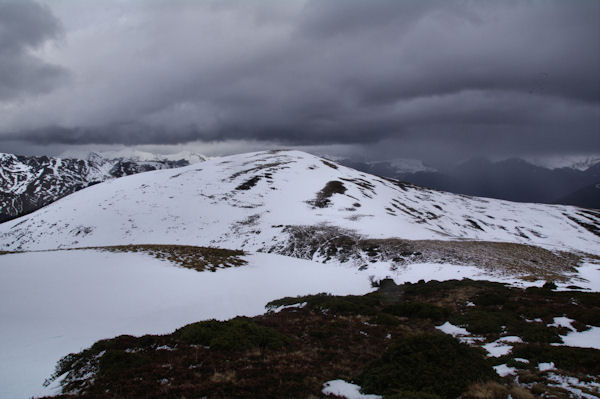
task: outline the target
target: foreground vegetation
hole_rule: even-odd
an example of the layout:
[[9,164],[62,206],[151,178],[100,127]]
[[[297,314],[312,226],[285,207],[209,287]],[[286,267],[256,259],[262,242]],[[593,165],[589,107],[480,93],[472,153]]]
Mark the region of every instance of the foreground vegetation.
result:
[[[375,292],[362,296],[334,296],[323,294],[277,300],[267,304],[267,314],[252,318],[237,318],[227,321],[208,320],[185,326],[168,335],[124,336],[98,342],[82,352],[65,357],[58,365],[54,379],[64,374],[62,398],[78,397],[111,398],[133,397],[156,398],[314,398],[323,397],[322,388],[326,381],[341,379],[359,384],[364,392],[382,395],[386,398],[503,398],[524,399],[536,396],[560,398],[572,397],[572,391],[556,382],[562,378],[579,387],[580,393],[598,396],[600,368],[600,350],[554,346],[570,329],[551,325],[556,317],[568,317],[576,330],[583,331],[592,326],[600,326],[600,294],[577,291],[556,292],[552,284],[539,288],[518,289],[496,283],[467,280],[396,285],[390,280],[383,280]],[[518,336],[523,341],[513,343],[512,353],[490,358],[482,346],[505,336]],[[466,343],[435,328],[447,321],[465,328],[476,336]],[[514,368],[515,375],[500,377],[492,368],[501,364]],[[540,370],[539,363],[554,363],[555,370]]]

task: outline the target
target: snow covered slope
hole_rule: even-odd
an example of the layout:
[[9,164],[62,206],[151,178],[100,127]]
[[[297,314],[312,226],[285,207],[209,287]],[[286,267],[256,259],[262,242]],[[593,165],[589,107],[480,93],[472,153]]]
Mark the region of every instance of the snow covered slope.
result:
[[253,316],[264,313],[266,302],[282,297],[311,294],[326,291],[336,294],[363,294],[372,290],[366,274],[334,265],[324,265],[309,261],[269,254],[258,254],[245,257],[249,263],[241,267],[220,270],[216,273],[196,271],[176,266],[165,260],[158,260],[146,254],[117,253],[89,250],[10,254],[0,256],[0,313],[2,324],[0,331],[0,398],[29,398],[33,395],[51,394],[56,392],[42,390],[42,383],[53,373],[56,362],[66,354],[79,351],[98,340],[122,334],[166,334],[188,323],[210,318],[227,319],[240,315]]
[[583,251],[600,254],[600,214],[594,211],[565,206],[514,203],[506,201],[470,197],[431,190],[363,173],[302,152],[294,151],[275,151],[244,154],[215,159],[175,170],[161,170],[115,179],[87,188],[60,200],[32,214],[0,225],[0,250],[24,250],[92,246],[119,245],[134,243],[202,245],[254,251],[278,251],[290,241],[290,226],[308,226],[331,229],[333,236],[338,229],[353,230],[361,238],[388,238],[454,240],[480,240],[531,244],[551,249]]
[[85,159],[19,156],[0,153],[0,222],[6,221],[25,214],[49,204],[64,196],[93,184],[101,182],[111,178],[134,174],[147,171],[185,166],[192,162],[186,160],[162,159],[145,160],[122,158],[108,158],[92,153]]
[[214,273],[186,269],[164,259],[160,260],[146,253],[124,253],[89,250],[33,252],[0,255],[0,313],[2,324],[0,331],[0,398],[28,398],[34,395],[46,395],[59,393],[52,389],[42,389],[42,383],[53,373],[56,362],[66,354],[80,351],[98,340],[119,335],[166,334],[188,323],[213,318],[224,320],[240,315],[253,316],[263,313],[268,302],[278,298],[327,292],[339,295],[362,295],[372,290],[369,277],[379,280],[391,275],[397,283],[416,282],[421,279],[480,278],[516,284],[520,282],[485,273],[476,267],[445,264],[419,264],[392,272],[382,264],[368,270],[357,270],[347,265],[325,264],[273,254],[254,254],[243,257],[248,262],[244,266],[221,269]]

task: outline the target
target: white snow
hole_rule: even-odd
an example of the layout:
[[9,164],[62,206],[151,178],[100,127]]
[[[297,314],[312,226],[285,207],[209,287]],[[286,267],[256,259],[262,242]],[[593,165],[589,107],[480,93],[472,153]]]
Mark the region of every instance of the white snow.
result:
[[592,381],[586,382],[582,381],[575,377],[559,375],[554,373],[547,373],[546,378],[554,383],[553,385],[562,387],[572,393],[574,398],[596,399],[600,396],[584,392],[582,388],[589,392],[595,392],[596,394],[600,393],[600,384]]
[[[133,243],[212,245],[256,251],[286,242],[286,234],[282,234],[283,225],[326,225],[353,230],[363,237],[454,240],[463,239],[525,243],[552,249],[585,251],[600,254],[600,239],[565,216],[582,219],[578,208],[566,206],[516,203],[505,201],[464,196],[409,186],[400,187],[392,182],[342,166],[335,168],[325,165],[320,158],[298,151],[284,151],[243,154],[220,158],[182,168],[154,171],[112,180],[90,187],[68,196],[34,213],[0,225],[0,249],[52,249],[63,247],[118,245]],[[314,208],[309,203],[328,182],[342,181],[347,190],[344,194],[333,194],[329,208]],[[253,177],[261,177],[250,190],[235,190]]]
[[[568,219],[580,217],[578,208],[558,205],[524,204],[465,196],[399,185],[343,166],[333,168],[324,164],[320,158],[297,151],[249,153],[216,159],[182,168],[154,171],[107,181],[74,193],[27,216],[0,224],[0,250],[31,250],[131,244],[179,244],[216,246],[253,252],[287,244],[286,225],[332,226],[355,231],[363,238],[388,238],[495,241],[525,243],[560,250],[576,250],[600,254],[600,238]],[[115,253],[84,250],[9,254],[0,257],[0,397],[19,398],[40,394],[42,381],[52,373],[55,362],[67,353],[80,351],[97,340],[123,334],[167,333],[187,323],[209,318],[225,319],[238,315],[261,315],[267,302],[281,297],[328,292],[335,294],[363,294],[371,290],[369,275],[377,280],[389,276],[398,283],[462,278],[485,279],[516,284],[539,285],[543,282],[523,283],[509,276],[491,275],[476,267],[434,263],[414,264],[393,271],[387,262],[370,263],[363,272],[350,265],[340,265],[335,259],[322,263],[260,253],[247,256],[248,266],[202,273],[178,267],[143,254]],[[309,204],[328,181],[342,181],[347,190],[344,194],[333,194],[329,208],[314,208]],[[600,291],[599,265],[585,264],[579,270],[579,276],[587,280],[585,287]],[[477,340],[465,330],[445,322],[443,327],[458,334],[461,340]],[[598,336],[595,328],[588,332],[567,334],[580,343]],[[257,175],[261,178],[248,190],[235,189]],[[498,352],[509,341],[500,339],[491,349]]]
[[446,334],[452,335],[454,337],[471,335],[465,328],[459,327],[454,325],[449,322],[446,322],[440,326],[437,326],[436,329],[438,329]]
[[561,337],[563,341],[564,345],[569,346],[576,347],[591,348],[600,349],[600,327],[591,326],[591,328],[585,331],[580,332],[574,331],[570,332],[566,335]]
[[600,154],[580,154],[578,155],[565,155],[543,156],[544,157],[536,156],[530,156],[525,158],[529,163],[549,169],[566,168],[570,168],[583,171],[594,165],[600,161]]
[[529,323],[535,323],[533,322],[540,323],[544,321],[540,318],[530,319],[525,318],[525,321]]
[[517,371],[516,368],[507,366],[506,364],[500,364],[502,365],[493,366],[494,369],[499,376],[503,377],[516,374]]
[[[208,159],[206,156],[186,150],[175,153],[167,154],[160,154],[127,148],[122,148],[122,149],[110,151],[104,151],[97,153],[98,155],[105,159],[123,159],[137,161],[174,161],[185,160],[192,164],[202,162]],[[94,156],[96,153],[88,153],[87,157]]]
[[484,338],[479,336],[473,336],[470,332],[463,328],[454,325],[449,322],[445,322],[444,324],[434,327],[437,329],[458,339],[461,343],[474,344],[475,342],[484,340]]
[[569,282],[557,284],[560,291],[569,290],[566,286],[574,285],[583,289],[597,292],[600,291],[600,264],[588,262],[584,262],[577,268],[577,272]]
[[343,380],[334,380],[326,382],[323,386],[322,393],[327,396],[332,395],[340,396],[349,399],[381,399],[382,396],[371,394],[364,394],[360,393],[360,386],[353,384],[347,382]]
[[550,362],[548,363],[543,362],[538,364],[538,370],[542,372],[555,369],[555,366],[553,362]]
[[[361,271],[349,265],[332,263],[325,264],[272,254],[256,253],[245,257],[249,263],[239,268],[221,269],[214,273],[185,269],[140,253],[114,253],[92,250],[60,251],[18,253],[0,256],[0,317],[3,327],[0,331],[0,397],[18,398],[40,393],[40,385],[52,372],[56,361],[70,352],[77,352],[99,339],[125,334],[167,333],[187,323],[210,318],[226,319],[239,315],[253,316],[264,313],[266,302],[283,297],[327,292],[339,295],[364,294],[372,290],[369,278],[377,280],[390,276],[398,283],[445,278],[475,277],[494,280],[496,276],[482,274],[481,269],[447,264],[418,264],[392,271],[382,263]],[[476,339],[464,329],[445,323],[446,327],[463,334],[459,339],[470,342]]]
[[301,303],[289,305],[284,305],[274,308],[270,309],[271,312],[279,312],[284,309],[298,309],[303,308],[305,307],[307,303],[305,302],[303,302]]
[[572,322],[574,322],[574,320],[566,317],[554,317],[553,319],[553,323],[546,325],[549,327],[564,327],[570,329],[571,331],[575,331],[575,330],[572,326]]
[[503,356],[511,352],[513,346],[508,343],[519,343],[523,342],[521,338],[516,336],[504,336],[493,342],[483,345],[483,348],[489,353],[488,356],[494,357],[498,357]]
[[238,268],[221,269],[216,272],[198,272],[172,265],[143,254],[102,252],[89,250],[13,254],[0,256],[0,318],[2,325],[0,332],[0,397],[17,399],[42,394],[41,384],[53,371],[55,363],[63,356],[71,352],[77,352],[98,340],[123,334],[138,335],[150,333],[168,333],[188,323],[211,318],[226,319],[239,315],[253,316],[264,313],[266,303],[277,298],[323,292],[338,294],[363,294],[372,290],[367,274],[344,266],[328,265],[271,254],[247,255],[248,264]]
[[500,272],[494,273],[484,269],[473,266],[455,265],[447,263],[419,263],[411,264],[399,267],[395,271],[390,269],[389,263],[383,262],[375,262],[368,265],[369,272],[378,276],[387,276],[393,278],[398,285],[406,282],[415,283],[421,280],[428,281],[435,280],[442,281],[454,279],[461,280],[461,279],[484,280],[505,283],[514,286],[520,287],[539,286],[543,285],[545,281],[525,281],[518,278],[505,275]]

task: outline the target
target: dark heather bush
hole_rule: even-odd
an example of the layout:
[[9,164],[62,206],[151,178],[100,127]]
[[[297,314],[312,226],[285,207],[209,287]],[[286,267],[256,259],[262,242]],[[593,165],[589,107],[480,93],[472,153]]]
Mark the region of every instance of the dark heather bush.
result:
[[231,320],[222,322],[211,320],[199,322],[187,325],[175,331],[175,335],[185,342],[191,344],[198,344],[211,347],[211,349],[224,350],[244,350],[253,348],[266,349],[277,349],[286,344],[287,338],[282,334],[271,328],[260,325],[246,318],[236,318]]
[[496,374],[486,359],[481,350],[466,345],[449,336],[440,334],[418,335],[398,340],[384,353],[382,357],[369,365],[357,379],[364,392],[389,395],[404,391],[422,392],[437,395],[443,398],[457,398],[471,383],[496,379]]

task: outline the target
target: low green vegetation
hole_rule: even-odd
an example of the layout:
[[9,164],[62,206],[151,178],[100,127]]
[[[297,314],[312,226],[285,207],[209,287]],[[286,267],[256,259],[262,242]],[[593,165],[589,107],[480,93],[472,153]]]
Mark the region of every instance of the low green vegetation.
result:
[[174,335],[183,341],[189,344],[198,344],[210,347],[211,349],[220,350],[239,351],[253,348],[266,349],[278,349],[285,345],[288,340],[284,335],[271,328],[259,325],[247,318],[236,318],[231,320],[222,322],[215,320],[211,320],[199,322],[187,325],[175,331]]
[[[68,355],[59,362],[54,378],[62,376],[63,398],[80,397],[108,398],[122,397],[169,398],[197,397],[218,398],[292,398],[323,397],[321,390],[326,381],[341,379],[359,384],[365,393],[384,394],[384,398],[433,399],[451,398],[480,399],[506,398],[509,394],[515,399],[531,399],[535,396],[566,398],[564,390],[549,379],[550,374],[539,370],[538,363],[555,363],[552,373],[580,381],[600,383],[600,350],[554,346],[569,330],[562,327],[548,327],[555,317],[571,317],[582,330],[598,324],[594,315],[600,312],[598,294],[576,291],[557,292],[550,286],[525,290],[496,283],[466,280],[434,281],[396,286],[390,279],[375,283],[379,290],[362,296],[337,296],[325,294],[281,298],[267,304],[268,313],[252,318],[239,317],[226,321],[208,320],[186,325],[167,335],[123,336],[100,341],[80,353]],[[519,336],[524,342],[513,344],[512,353],[497,358],[488,356],[482,345],[510,335]],[[465,328],[480,338],[467,344],[435,328],[448,321]],[[502,363],[515,368],[517,375],[501,378],[491,367]]]
[[489,362],[487,362],[481,350],[459,342],[450,336],[439,334],[423,334],[396,340],[381,357],[367,366],[357,379],[364,392],[391,395],[404,391],[420,392],[437,395],[442,398],[457,398],[470,384],[482,381],[493,380],[497,377]]
[[557,368],[571,372],[588,374],[593,375],[600,375],[600,350],[588,348],[582,348],[562,346],[553,346],[545,344],[531,344],[529,345],[519,345],[514,348],[511,355],[514,358],[522,358],[527,359],[531,362],[527,365],[532,368],[539,363],[543,362],[546,363],[553,362]]
[[379,303],[379,299],[377,295],[370,294],[362,296],[336,296],[325,293],[320,294],[295,297],[287,297],[269,302],[266,306],[267,310],[272,310],[279,307],[303,304],[310,309],[317,309],[323,311],[327,311],[336,314],[372,315],[376,313]]
[[386,312],[397,316],[406,317],[413,317],[426,319],[430,319],[433,321],[442,321],[447,319],[450,314],[448,309],[433,304],[413,301],[405,301],[387,307],[383,310]]

